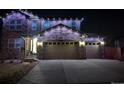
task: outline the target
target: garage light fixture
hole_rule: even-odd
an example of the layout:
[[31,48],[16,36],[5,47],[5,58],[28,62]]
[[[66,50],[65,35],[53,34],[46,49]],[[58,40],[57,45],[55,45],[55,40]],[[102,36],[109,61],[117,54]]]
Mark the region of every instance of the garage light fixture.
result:
[[103,45],[106,43],[103,41],[100,42],[102,46]]
[[79,41],[79,46],[82,47],[80,46],[85,46],[85,42],[83,41]]
[[37,42],[37,45],[42,47],[43,46],[43,42]]

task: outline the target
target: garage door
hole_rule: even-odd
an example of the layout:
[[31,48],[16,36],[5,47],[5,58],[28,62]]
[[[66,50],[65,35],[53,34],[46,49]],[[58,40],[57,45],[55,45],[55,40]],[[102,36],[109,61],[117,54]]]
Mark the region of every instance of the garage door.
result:
[[78,42],[44,42],[44,47],[42,55],[41,55],[43,59],[75,59],[79,58],[78,53],[79,53],[78,50],[78,45],[79,47]]
[[86,57],[89,58],[100,58],[100,48],[99,44],[95,43],[87,43],[86,46]]

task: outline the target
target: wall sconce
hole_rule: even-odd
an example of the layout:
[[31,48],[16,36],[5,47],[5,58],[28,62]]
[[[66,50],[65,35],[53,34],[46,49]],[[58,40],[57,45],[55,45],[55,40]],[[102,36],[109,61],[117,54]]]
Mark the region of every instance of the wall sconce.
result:
[[79,46],[82,47],[80,46],[85,46],[85,42],[83,41],[79,41]]
[[43,46],[43,42],[37,42],[37,45],[42,47]]
[[106,43],[103,41],[101,41],[100,44],[103,45]]

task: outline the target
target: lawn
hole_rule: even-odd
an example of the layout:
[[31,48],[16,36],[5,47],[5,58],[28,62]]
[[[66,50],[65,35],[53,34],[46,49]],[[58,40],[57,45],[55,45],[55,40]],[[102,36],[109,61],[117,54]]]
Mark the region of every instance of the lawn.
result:
[[30,62],[32,63],[26,62],[22,62],[24,63],[4,63],[0,64],[0,84],[15,84],[28,72],[38,63],[36,62]]

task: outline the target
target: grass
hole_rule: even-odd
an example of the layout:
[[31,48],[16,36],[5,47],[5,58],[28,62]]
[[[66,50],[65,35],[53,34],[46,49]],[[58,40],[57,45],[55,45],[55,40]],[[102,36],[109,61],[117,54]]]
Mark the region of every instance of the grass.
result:
[[22,62],[24,63],[12,63],[4,64],[6,63],[0,64],[0,84],[15,84],[29,71],[35,66],[37,62],[30,62],[32,63],[26,62]]

